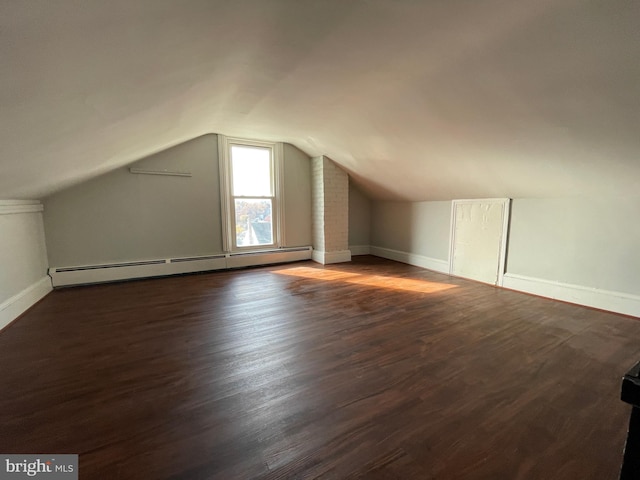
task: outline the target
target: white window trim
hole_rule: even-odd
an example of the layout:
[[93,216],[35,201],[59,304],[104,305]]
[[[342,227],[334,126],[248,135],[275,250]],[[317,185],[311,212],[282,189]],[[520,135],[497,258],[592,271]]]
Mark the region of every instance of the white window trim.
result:
[[[279,142],[271,142],[218,135],[218,152],[219,156],[221,204],[222,216],[223,250],[228,253],[232,252],[252,250],[256,251],[280,248],[286,244],[284,237],[284,219],[283,158],[283,144]],[[233,213],[230,149],[232,145],[251,146],[272,149],[272,165],[273,196],[272,215],[274,240],[273,244],[247,247],[234,247],[235,243],[234,234],[234,211]]]

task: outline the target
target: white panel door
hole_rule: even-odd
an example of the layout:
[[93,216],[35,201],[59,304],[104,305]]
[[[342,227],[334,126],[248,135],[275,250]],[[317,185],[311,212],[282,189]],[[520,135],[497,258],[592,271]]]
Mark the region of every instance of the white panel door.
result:
[[506,241],[506,231],[508,223],[509,199],[489,199],[485,200],[454,200],[452,210],[452,227],[450,261],[450,274],[472,279],[494,285],[501,285],[504,268]]

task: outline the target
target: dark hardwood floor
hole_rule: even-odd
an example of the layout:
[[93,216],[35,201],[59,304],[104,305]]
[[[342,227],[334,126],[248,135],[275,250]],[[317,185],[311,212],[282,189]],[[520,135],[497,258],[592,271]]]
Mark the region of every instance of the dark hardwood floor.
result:
[[292,478],[437,479],[617,479],[630,409],[619,398],[621,377],[640,357],[640,324],[638,320],[503,290],[373,257],[355,257],[353,263],[323,266],[309,262],[262,268],[57,290],[0,333],[0,453],[80,453],[80,479],[288,479]]

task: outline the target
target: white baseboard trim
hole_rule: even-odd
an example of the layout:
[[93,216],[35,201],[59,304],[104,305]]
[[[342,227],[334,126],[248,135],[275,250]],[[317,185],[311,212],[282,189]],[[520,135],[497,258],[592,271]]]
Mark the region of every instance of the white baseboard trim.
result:
[[324,252],[326,251],[313,250],[312,255],[312,260],[323,265],[328,264],[342,263],[351,261],[351,254],[350,250],[336,251]]
[[633,316],[640,317],[640,296],[619,292],[611,291],[547,280],[510,273],[505,273],[503,287],[523,292],[572,303]]
[[49,268],[49,273],[54,287],[99,283],[190,273],[282,263],[311,259],[311,247],[301,247],[258,252],[246,252],[235,254],[222,254],[198,257],[188,257],[143,261],[137,261],[114,264],[102,264],[85,266]]
[[226,268],[236,268],[261,265],[266,265],[306,260],[311,259],[311,249],[307,247],[304,248],[288,250],[286,251],[254,253],[250,254],[227,255],[226,264]]
[[[505,273],[502,287],[522,292],[590,307],[637,317],[640,317],[640,296],[626,293],[611,291],[547,280],[510,273]],[[420,267],[441,273],[449,274],[449,262],[412,253],[374,246],[349,246],[353,255],[361,255],[368,254]]]
[[368,245],[350,245],[349,248],[350,251],[352,256],[365,255],[369,255],[370,253],[370,246]]
[[50,268],[49,272],[54,287],[79,285],[127,280],[196,272],[221,269],[227,268],[224,256],[222,258],[180,263],[171,263],[165,260],[155,262],[131,262],[127,264],[97,265],[68,268]]
[[45,276],[33,284],[7,300],[0,304],[0,331],[46,295],[52,290],[51,280],[49,276]]
[[37,200],[0,200],[0,215],[16,214],[35,213],[43,211],[43,205]]
[[374,246],[370,246],[370,254],[384,258],[420,267],[440,273],[449,274],[449,262],[446,260],[441,260],[412,253]]

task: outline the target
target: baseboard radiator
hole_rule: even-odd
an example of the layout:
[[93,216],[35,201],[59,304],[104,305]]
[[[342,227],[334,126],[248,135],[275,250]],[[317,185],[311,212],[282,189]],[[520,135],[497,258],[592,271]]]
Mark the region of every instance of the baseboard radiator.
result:
[[53,287],[57,287],[119,281],[124,280],[227,269],[292,262],[311,259],[312,247],[297,247],[295,248],[282,248],[273,250],[175,258],[78,266],[49,268],[48,273],[52,280]]

